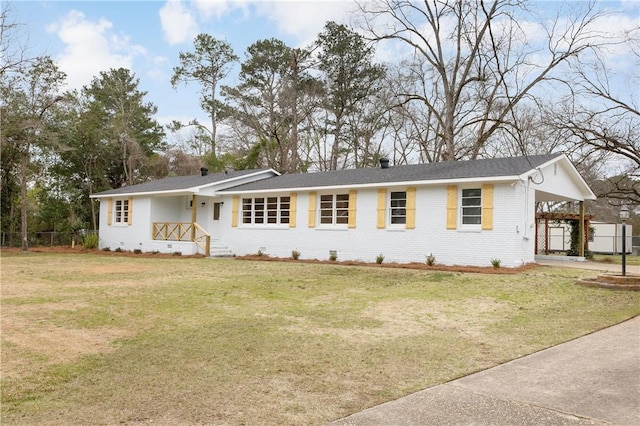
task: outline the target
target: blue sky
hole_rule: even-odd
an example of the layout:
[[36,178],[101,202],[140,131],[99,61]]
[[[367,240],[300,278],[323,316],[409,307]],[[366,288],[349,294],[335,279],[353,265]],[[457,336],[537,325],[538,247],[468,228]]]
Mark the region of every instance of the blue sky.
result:
[[[326,21],[348,22],[347,11],[354,6],[350,1],[244,1],[202,0],[195,1],[13,1],[10,6],[15,22],[27,24],[23,29],[28,38],[29,53],[34,56],[46,54],[52,57],[67,74],[69,88],[80,88],[101,72],[113,68],[123,67],[131,69],[140,80],[140,88],[148,92],[147,99],[158,107],[157,119],[164,125],[174,119],[187,120],[197,117],[206,123],[206,118],[200,110],[196,85],[188,86],[181,85],[175,90],[169,85],[173,67],[177,66],[179,51],[192,51],[194,35],[205,32],[229,42],[242,60],[247,46],[260,39],[275,37],[293,47],[307,45],[321,32]],[[234,84],[236,72],[232,72],[224,84]]]
[[[228,41],[242,61],[247,46],[260,39],[275,37],[293,47],[306,46],[315,39],[328,19],[348,24],[354,3],[347,0],[250,1],[202,0],[184,1],[12,1],[10,7],[15,21],[26,24],[25,33],[29,38],[28,45],[32,56],[46,54],[51,56],[67,74],[69,88],[79,88],[89,83],[93,77],[110,68],[124,67],[131,69],[140,80],[140,88],[148,92],[147,99],[158,107],[157,120],[164,125],[175,119],[186,121],[196,117],[207,123],[206,117],[199,108],[197,86],[181,86],[175,91],[169,83],[173,67],[178,66],[178,52],[192,50],[194,35],[205,32]],[[602,3],[620,12],[603,19],[600,24],[603,29],[620,30],[640,25],[640,0],[624,0]],[[378,54],[381,59],[398,56],[394,49],[378,47]],[[548,8],[553,15],[557,2],[542,1],[534,2],[535,7]],[[624,50],[612,56],[612,63],[624,63]],[[237,71],[233,71],[223,84],[234,84]]]

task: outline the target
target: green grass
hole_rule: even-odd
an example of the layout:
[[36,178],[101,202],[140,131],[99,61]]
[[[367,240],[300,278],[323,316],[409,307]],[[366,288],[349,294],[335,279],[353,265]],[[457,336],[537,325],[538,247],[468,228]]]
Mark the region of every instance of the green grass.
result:
[[[615,264],[622,265],[622,255],[616,255],[596,254],[593,258],[594,261],[599,262]],[[627,265],[640,265],[640,256],[634,255],[627,255],[625,260]]]
[[322,424],[403,395],[465,375],[617,323],[640,313],[640,294],[575,286],[575,279],[595,273],[542,266],[516,275],[469,274],[369,267],[227,260],[125,257],[107,255],[27,254],[2,253],[2,424],[103,424],[148,422],[167,424]]

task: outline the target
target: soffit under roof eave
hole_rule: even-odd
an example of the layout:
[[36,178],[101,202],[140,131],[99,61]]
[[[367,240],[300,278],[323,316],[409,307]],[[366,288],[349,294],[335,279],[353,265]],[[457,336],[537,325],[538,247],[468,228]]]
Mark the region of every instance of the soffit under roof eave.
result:
[[[576,199],[559,195],[558,195],[561,199],[557,201],[573,201],[596,200],[597,196],[593,192],[566,154],[562,154],[542,164],[536,168],[528,171],[519,176],[520,180],[525,181],[532,178],[536,173],[540,173],[540,170],[548,166],[557,162],[564,162],[566,166],[568,166],[568,172],[569,176],[576,184],[580,193],[582,194],[582,199]],[[539,192],[537,188],[535,192]]]
[[598,198],[594,196],[592,197],[583,197],[582,199],[573,197],[566,196],[559,194],[555,193],[551,193],[539,190],[535,190],[535,202],[570,202],[591,200],[595,200]]

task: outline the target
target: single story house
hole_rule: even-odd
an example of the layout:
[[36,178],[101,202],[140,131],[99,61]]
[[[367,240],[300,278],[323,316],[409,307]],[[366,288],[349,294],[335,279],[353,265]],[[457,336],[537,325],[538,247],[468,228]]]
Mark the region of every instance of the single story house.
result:
[[433,255],[438,264],[489,266],[494,259],[500,260],[502,266],[514,267],[535,261],[535,202],[557,201],[582,201],[596,197],[565,154],[556,154],[397,166],[381,161],[381,167],[283,175],[272,169],[236,171],[208,174],[205,168],[199,176],[173,177],[98,193],[91,196],[100,200],[100,247],[114,249],[217,255],[243,255],[261,253],[279,257],[290,257],[295,249],[302,258],[328,259],[332,253],[340,260],[374,261],[382,253],[386,262],[425,262],[426,256]]

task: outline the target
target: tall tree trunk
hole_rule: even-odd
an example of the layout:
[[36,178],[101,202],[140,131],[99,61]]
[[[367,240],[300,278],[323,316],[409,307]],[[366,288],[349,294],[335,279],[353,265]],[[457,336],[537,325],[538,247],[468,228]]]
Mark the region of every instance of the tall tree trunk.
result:
[[331,151],[330,166],[330,170],[338,170],[339,145],[340,137],[342,129],[342,114],[336,115],[334,135],[334,139]]
[[217,130],[217,112],[215,102],[215,93],[217,85],[214,81],[212,86],[211,93],[212,104],[211,107],[211,127],[212,125],[211,134],[211,158],[215,164],[217,158],[216,146]]
[[26,152],[22,160],[20,170],[21,199],[21,247],[23,252],[28,251],[28,231],[27,208],[27,180],[29,160],[29,144],[27,144]]

